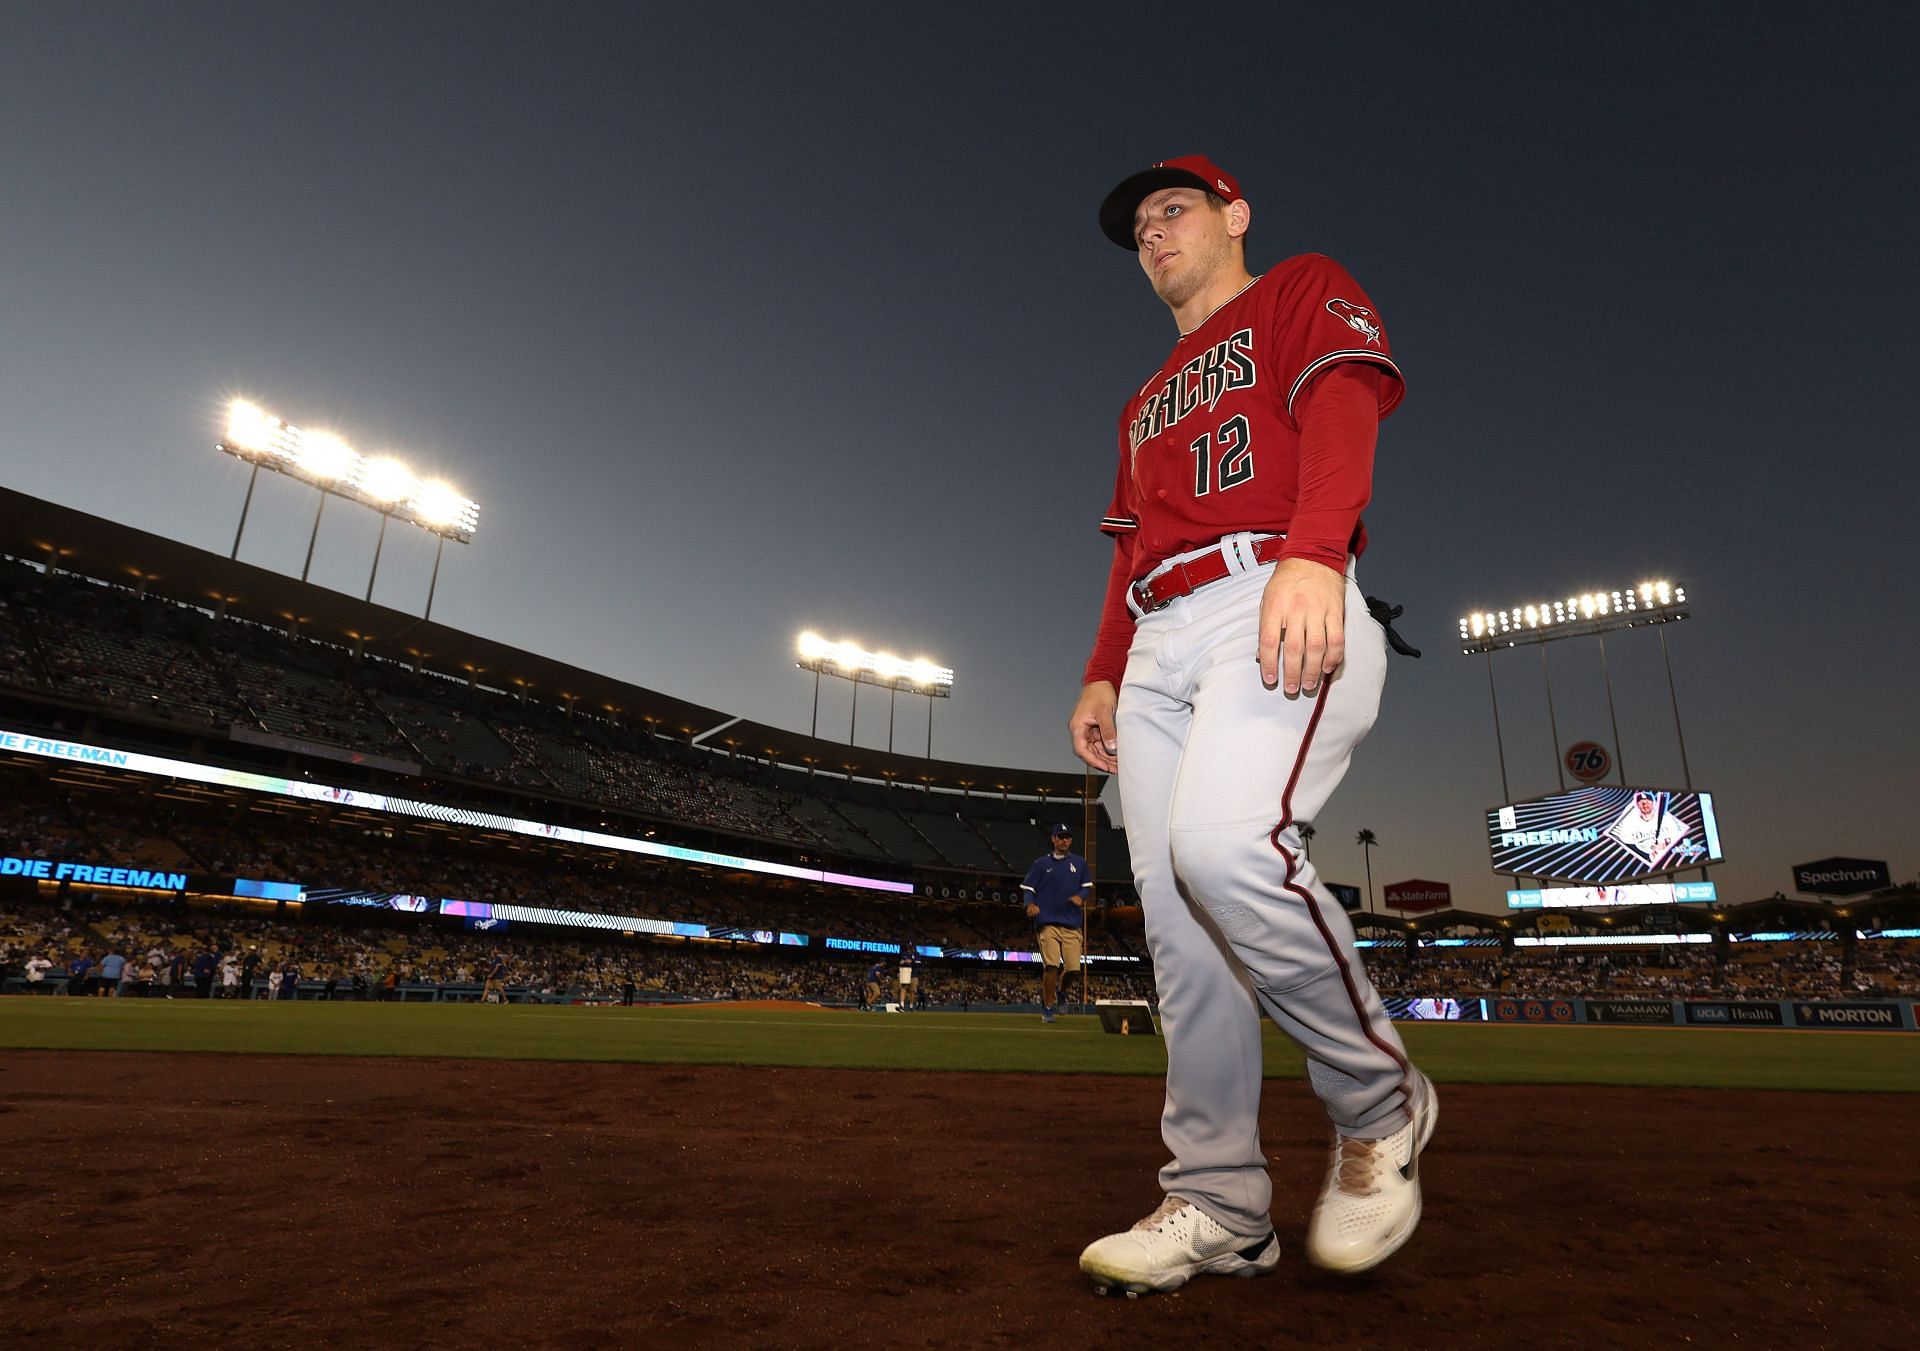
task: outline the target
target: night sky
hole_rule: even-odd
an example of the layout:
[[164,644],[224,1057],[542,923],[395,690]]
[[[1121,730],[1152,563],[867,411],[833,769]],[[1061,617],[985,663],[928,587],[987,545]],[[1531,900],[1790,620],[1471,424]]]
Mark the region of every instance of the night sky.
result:
[[[0,483],[224,553],[231,544],[247,470],[211,449],[230,396],[446,474],[484,508],[472,548],[448,551],[435,619],[756,719],[804,730],[813,682],[791,664],[801,627],[956,667],[956,695],[935,713],[935,753],[987,763],[1075,769],[1065,734],[1111,553],[1095,527],[1111,486],[1118,409],[1176,335],[1132,259],[1099,236],[1094,208],[1115,180],[1155,159],[1204,151],[1240,177],[1253,207],[1252,268],[1310,249],[1340,258],[1373,295],[1409,388],[1383,432],[1362,584],[1408,610],[1400,628],[1427,656],[1391,666],[1383,716],[1321,821],[1314,855],[1328,878],[1361,882],[1357,829],[1375,830],[1374,880],[1442,879],[1468,907],[1500,909],[1480,817],[1501,796],[1484,660],[1458,655],[1455,619],[1464,612],[1665,576],[1687,586],[1697,617],[1667,630],[1694,784],[1717,793],[1730,862],[1713,873],[1731,901],[1791,889],[1789,865],[1838,853],[1890,860],[1900,881],[1920,868],[1913,588],[1916,153],[1912,20],[1817,7],[1781,24],[1621,10],[1460,20],[1447,7],[973,6],[928,15],[913,7],[61,4],[0,2]],[[1677,787],[1682,774],[1657,636],[1640,630],[1608,641],[1629,779]],[[1536,648],[1495,659],[1514,795],[1557,787]],[[312,488],[263,475],[241,557],[297,575],[316,498]],[[1550,648],[1561,740],[1611,739],[1592,639]],[[335,502],[322,528],[314,580],[360,594],[378,517]],[[390,531],[376,599],[418,610],[433,550],[421,532]],[[828,683],[821,731],[846,736],[849,687]],[[886,700],[865,692],[858,740],[885,744]],[[900,701],[900,743],[923,745],[925,702]]]

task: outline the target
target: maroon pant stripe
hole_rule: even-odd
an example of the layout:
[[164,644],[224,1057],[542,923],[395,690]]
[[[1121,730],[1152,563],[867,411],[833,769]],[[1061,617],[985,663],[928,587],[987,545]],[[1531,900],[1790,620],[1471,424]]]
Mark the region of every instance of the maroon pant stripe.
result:
[[1292,796],[1300,776],[1325,705],[1330,683],[1323,678],[1317,693],[1314,709],[1283,793],[1281,820],[1270,833],[1270,843],[1283,859],[1286,871],[1283,886],[1304,903],[1323,941],[1338,967],[1347,996],[1366,1039],[1399,1067],[1402,1078],[1398,1090],[1410,1110],[1412,1101],[1408,1078],[1410,1067],[1403,1055],[1376,1034],[1357,990],[1352,971],[1331,933],[1312,892],[1294,882],[1297,860],[1280,842],[1280,837],[1293,823]]

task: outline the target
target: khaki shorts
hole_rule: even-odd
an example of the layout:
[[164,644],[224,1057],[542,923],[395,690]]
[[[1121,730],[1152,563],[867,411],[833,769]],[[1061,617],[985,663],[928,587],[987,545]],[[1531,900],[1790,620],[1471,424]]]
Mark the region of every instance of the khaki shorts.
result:
[[1083,935],[1080,928],[1054,924],[1041,926],[1037,932],[1038,946],[1044,963],[1049,966],[1065,966],[1071,970],[1078,970],[1081,964]]

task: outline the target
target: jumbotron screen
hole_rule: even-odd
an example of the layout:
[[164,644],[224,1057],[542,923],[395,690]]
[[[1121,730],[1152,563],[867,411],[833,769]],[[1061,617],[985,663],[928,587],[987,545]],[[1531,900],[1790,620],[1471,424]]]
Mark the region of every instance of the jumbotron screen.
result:
[[1719,830],[1710,794],[1648,787],[1591,786],[1539,799],[1489,809],[1486,816],[1493,871],[1575,883],[1612,884],[1722,861]]

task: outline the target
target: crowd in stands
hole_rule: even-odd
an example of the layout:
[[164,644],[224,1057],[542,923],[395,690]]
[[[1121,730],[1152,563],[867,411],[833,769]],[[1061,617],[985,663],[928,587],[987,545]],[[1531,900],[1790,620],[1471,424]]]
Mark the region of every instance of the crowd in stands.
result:
[[1014,900],[918,898],[908,935],[893,895],[830,890],[780,879],[757,880],[656,862],[643,856],[490,836],[433,822],[332,814],[317,806],[214,796],[197,804],[173,795],[120,795],[107,804],[68,795],[85,791],[20,774],[0,786],[10,800],[0,816],[0,852],[43,857],[87,857],[172,866],[196,874],[293,881],[309,886],[547,908],[878,941],[904,941],[967,948],[1032,946],[1032,926]]
[[[821,779],[681,742],[580,709],[467,684],[306,639],[65,574],[51,574],[0,558],[0,686],[46,691],[79,702],[228,734],[267,733],[416,766],[437,779],[442,797],[464,779],[633,813],[637,816],[854,858],[1018,876],[1046,846],[1043,820],[1058,808]],[[1125,876],[1119,835],[1106,831],[1111,872]]]
[[[515,931],[510,939],[445,927],[434,921],[355,925],[287,921],[230,909],[191,909],[175,905],[92,904],[75,908],[19,904],[0,907],[0,976],[20,977],[74,994],[168,997],[291,998],[301,982],[308,998],[379,998],[411,986],[457,986],[474,998],[496,955],[504,962],[506,985],[515,990],[569,998],[783,1000],[850,1005],[863,1004],[870,958],[838,960],[824,955],[778,957],[751,945],[637,940],[589,941],[558,930]],[[922,964],[921,1002],[941,1006],[1025,1004],[1037,998],[1038,968],[1015,971],[931,962]],[[1142,978],[1101,974],[1089,979],[1091,997],[1149,997],[1151,984]],[[892,959],[882,963],[891,989]]]
[[1501,995],[1548,998],[1618,995],[1679,999],[1883,998],[1920,996],[1920,940],[1883,940],[1859,944],[1853,971],[1845,970],[1838,938],[1735,946],[1724,962],[1712,944],[1666,945],[1646,949],[1616,948],[1601,952],[1562,948],[1502,949],[1498,947],[1420,951],[1409,968],[1402,949],[1368,960],[1368,972],[1382,995]]
[[[291,997],[301,981],[308,997],[379,998],[400,986],[479,986],[497,953],[513,989],[570,998],[779,999],[850,1005],[863,1003],[869,965],[878,965],[891,999],[893,958],[771,948],[753,944],[581,936],[580,931],[522,926],[508,937],[464,931],[439,920],[381,912],[379,922],[341,922],[337,913],[286,920],[260,908],[84,901],[63,906],[40,901],[0,905],[0,976],[31,976],[48,983],[83,982],[88,993],[168,996]],[[1863,942],[1851,971],[1844,968],[1837,941],[1778,943],[1742,950],[1720,963],[1712,946],[1606,951],[1478,948],[1441,956],[1421,952],[1410,970],[1403,950],[1375,949],[1367,957],[1368,972],[1382,996],[1456,996],[1722,998],[1882,998],[1920,995],[1920,940]],[[923,962],[923,1002],[940,1006],[1022,1004],[1033,1001],[1039,972],[957,961]],[[1153,997],[1151,975],[1090,973],[1092,998]],[[896,901],[895,929],[918,920],[913,902]]]

